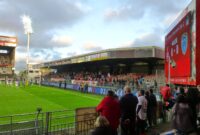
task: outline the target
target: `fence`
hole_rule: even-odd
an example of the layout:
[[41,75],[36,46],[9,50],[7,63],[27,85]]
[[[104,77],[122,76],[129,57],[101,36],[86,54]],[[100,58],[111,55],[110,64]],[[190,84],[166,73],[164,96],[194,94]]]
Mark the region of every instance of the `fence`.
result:
[[[82,109],[72,110],[68,110],[49,112],[44,112],[40,113],[40,112],[36,113],[19,115],[7,116],[0,117],[0,135],[84,135],[89,134],[90,130],[94,128],[94,124],[97,114],[96,116],[95,108],[86,108]],[[85,111],[85,110],[89,110],[90,111]]]

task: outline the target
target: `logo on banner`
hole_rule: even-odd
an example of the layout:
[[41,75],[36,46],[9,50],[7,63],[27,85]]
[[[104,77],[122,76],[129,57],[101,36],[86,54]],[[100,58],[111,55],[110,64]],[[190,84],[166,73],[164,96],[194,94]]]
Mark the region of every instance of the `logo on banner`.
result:
[[185,55],[187,51],[188,45],[188,34],[187,33],[183,33],[181,37],[181,45],[182,53]]

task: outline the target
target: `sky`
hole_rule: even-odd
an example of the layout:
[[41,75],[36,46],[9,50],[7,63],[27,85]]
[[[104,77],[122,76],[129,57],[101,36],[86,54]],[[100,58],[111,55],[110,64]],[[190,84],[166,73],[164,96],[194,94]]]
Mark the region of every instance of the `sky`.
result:
[[170,25],[180,13],[192,0],[0,0],[0,35],[13,36],[17,36],[18,40],[18,44],[16,50],[16,70],[19,71],[25,69],[26,58],[27,36],[24,32],[24,28],[21,17],[25,15],[31,16],[33,32],[31,35],[30,44],[30,63],[38,63],[45,62],[78,55],[102,50],[112,48],[148,46],[158,46],[164,48],[164,39],[166,32]]

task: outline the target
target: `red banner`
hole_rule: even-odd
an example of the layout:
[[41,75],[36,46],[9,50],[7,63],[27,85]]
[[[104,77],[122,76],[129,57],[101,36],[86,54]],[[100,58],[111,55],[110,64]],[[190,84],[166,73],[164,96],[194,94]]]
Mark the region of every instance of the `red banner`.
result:
[[[192,22],[190,11],[171,31],[166,37],[165,40],[165,74],[167,79],[168,79],[169,71],[170,69],[170,77],[175,78],[173,77],[181,78],[185,77],[189,78],[191,75],[191,26],[191,20]],[[170,63],[170,67],[169,65]]]

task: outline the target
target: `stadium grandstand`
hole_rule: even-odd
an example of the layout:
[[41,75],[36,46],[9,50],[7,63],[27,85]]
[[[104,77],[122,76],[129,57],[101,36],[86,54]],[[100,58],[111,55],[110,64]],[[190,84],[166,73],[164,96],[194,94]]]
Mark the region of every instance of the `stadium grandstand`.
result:
[[15,37],[4,36],[0,36],[0,80],[1,84],[3,82],[11,82],[13,79],[14,70],[15,62],[15,50],[17,43],[17,38]]
[[43,63],[39,64],[33,65],[33,68],[38,69],[48,69],[54,71],[47,74],[42,74],[43,81],[47,82],[64,82],[81,85],[86,84],[90,86],[113,86],[122,87],[127,84],[137,87],[145,86],[145,87],[158,85],[162,85],[164,82],[164,50],[161,48],[153,46],[149,46],[147,47],[137,47],[125,48],[109,49],[76,56],[48,62]]

